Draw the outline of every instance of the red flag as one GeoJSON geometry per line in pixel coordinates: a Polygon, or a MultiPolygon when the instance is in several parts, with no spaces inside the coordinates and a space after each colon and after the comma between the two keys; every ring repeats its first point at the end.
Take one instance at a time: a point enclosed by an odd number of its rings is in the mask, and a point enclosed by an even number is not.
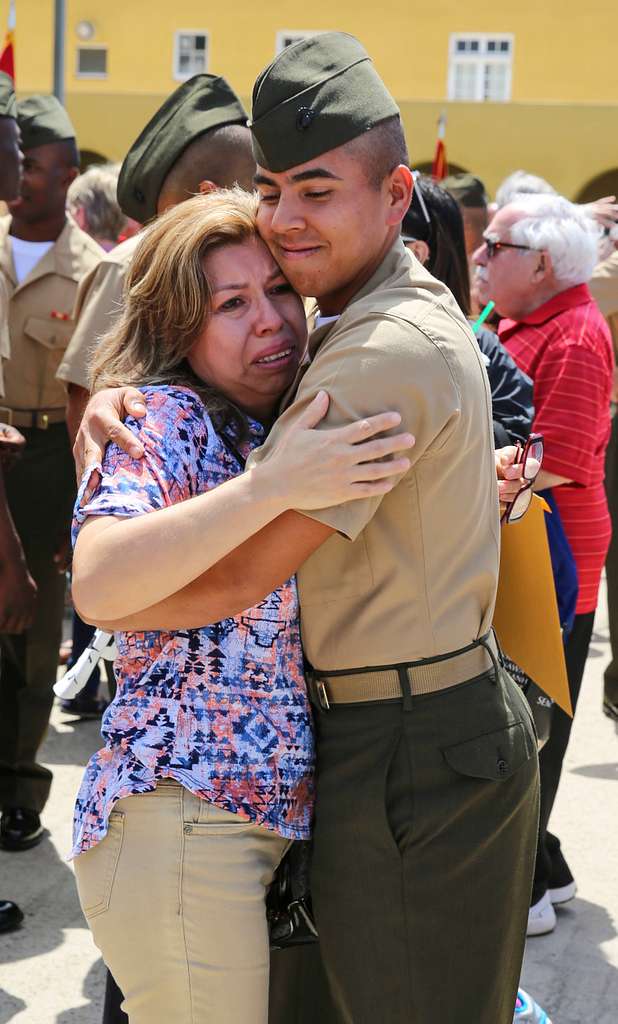
{"type": "Polygon", "coordinates": [[[439,181],[448,176],[448,167],[444,140],[446,127],[446,115],[443,113],[440,117],[438,123],[438,133],[432,168],[432,176],[434,180],[439,181]]]}
{"type": "Polygon", "coordinates": [[[8,20],[4,46],[0,54],[0,70],[10,76],[13,81],[15,80],[14,41],[14,33],[16,21],[14,0],[10,0],[8,20]]]}

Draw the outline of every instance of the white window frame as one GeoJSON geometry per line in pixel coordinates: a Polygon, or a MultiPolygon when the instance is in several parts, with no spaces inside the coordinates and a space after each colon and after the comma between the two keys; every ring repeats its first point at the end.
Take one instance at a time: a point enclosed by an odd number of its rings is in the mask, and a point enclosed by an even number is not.
{"type": "Polygon", "coordinates": [[[285,43],[285,39],[293,38],[293,42],[297,42],[312,36],[323,34],[325,30],[313,30],[283,29],[277,31],[276,36],[275,56],[279,55],[288,45],[293,45],[293,43],[285,43]]]}
{"type": "Polygon", "coordinates": [[[80,42],[77,45],[75,51],[75,77],[81,79],[95,79],[102,80],[107,78],[109,73],[108,61],[109,51],[107,45],[93,44],[84,44],[80,42]],[[93,50],[104,51],[106,55],[106,72],[84,72],[80,70],[80,51],[93,50]]]}
{"type": "Polygon", "coordinates": [[[512,91],[512,80],[514,49],[515,38],[513,33],[504,32],[482,33],[474,32],[464,33],[451,33],[449,41],[449,57],[447,87],[447,97],[450,102],[510,102],[512,91]],[[473,64],[479,68],[477,75],[476,92],[474,99],[462,100],[455,95],[455,63],[468,63],[473,64]],[[484,95],[484,67],[494,64],[506,67],[506,81],[505,96],[503,100],[487,100],[484,95]],[[487,45],[490,40],[508,41],[510,45],[508,54],[487,51],[487,45]],[[456,44],[460,41],[478,41],[480,45],[477,52],[458,52],[456,44]]]}
{"type": "Polygon", "coordinates": [[[210,51],[210,33],[208,30],[201,28],[194,29],[190,28],[183,28],[175,31],[174,35],[172,77],[177,81],[186,81],[196,74],[207,72],[208,70],[210,51]],[[193,71],[188,73],[184,73],[179,70],[180,46],[180,37],[185,35],[192,36],[204,36],[206,40],[205,55],[206,59],[204,68],[201,72],[193,71]]]}

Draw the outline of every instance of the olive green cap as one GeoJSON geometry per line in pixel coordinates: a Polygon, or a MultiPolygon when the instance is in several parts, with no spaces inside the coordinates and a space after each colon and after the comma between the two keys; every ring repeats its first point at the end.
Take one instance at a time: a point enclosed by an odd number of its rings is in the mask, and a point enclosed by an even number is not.
{"type": "Polygon", "coordinates": [[[259,165],[274,172],[280,172],[309,161],[360,136],[381,122],[399,114],[399,109],[375,69],[368,54],[357,39],[347,33],[329,32],[310,37],[284,49],[258,77],[254,86],[252,117],[249,125],[252,131],[254,154],[259,165]]]}
{"type": "Polygon", "coordinates": [[[17,115],[22,139],[21,146],[24,151],[46,144],[75,139],[75,131],[65,109],[53,95],[34,95],[18,102],[17,107],[17,115]]]}
{"type": "Polygon", "coordinates": [[[200,74],[186,81],[170,95],[144,128],[127,153],[121,168],[117,191],[118,202],[125,214],[143,224],[156,216],[158,198],[165,179],[188,145],[203,134],[215,128],[232,124],[247,125],[247,114],[238,97],[224,78],[208,74],[200,74]]]}
{"type": "Polygon", "coordinates": [[[472,208],[484,208],[487,204],[487,197],[483,183],[480,179],[469,173],[458,173],[446,177],[440,183],[457,201],[461,206],[472,208]]]}
{"type": "Polygon", "coordinates": [[[0,72],[0,116],[6,117],[17,118],[17,107],[12,79],[4,72],[0,72]]]}

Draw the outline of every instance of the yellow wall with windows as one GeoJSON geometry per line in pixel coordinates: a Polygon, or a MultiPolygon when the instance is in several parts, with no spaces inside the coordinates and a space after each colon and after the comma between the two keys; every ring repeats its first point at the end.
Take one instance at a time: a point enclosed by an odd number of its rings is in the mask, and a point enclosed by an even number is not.
{"type": "MultiPolygon", "coordinates": [[[[391,91],[402,106],[413,163],[430,160],[440,110],[448,109],[447,152],[450,160],[483,176],[490,191],[507,172],[521,165],[544,176],[568,195],[575,195],[594,176],[618,166],[618,62],[615,57],[618,0],[518,0],[472,0],[466,5],[450,0],[413,5],[409,0],[384,0],[379,4],[362,4],[355,0],[315,0],[300,13],[297,0],[270,0],[261,4],[240,0],[210,5],[198,0],[67,0],[65,100],[78,130],[80,146],[114,159],[120,158],[145,121],[177,83],[173,76],[174,32],[180,29],[208,31],[209,39],[208,71],[224,74],[248,103],[255,74],[274,56],[277,30],[350,30],[364,42],[391,91]],[[514,38],[511,103],[446,103],[450,33],[511,33],[514,38]],[[76,77],[77,23],[91,21],[96,31],[88,44],[108,48],[108,74],[103,80],[76,77]]],[[[17,0],[17,83],[20,93],[50,90],[52,80],[53,3],[49,0],[17,0]]],[[[0,0],[0,27],[5,20],[8,2],[0,0]]]]}

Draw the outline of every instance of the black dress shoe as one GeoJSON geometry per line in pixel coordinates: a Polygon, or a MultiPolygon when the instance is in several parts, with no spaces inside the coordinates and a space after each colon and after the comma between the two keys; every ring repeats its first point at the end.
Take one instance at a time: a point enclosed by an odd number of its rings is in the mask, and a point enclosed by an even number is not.
{"type": "Polygon", "coordinates": [[[23,920],[24,915],[18,906],[14,903],[0,898],[0,932],[7,932],[16,929],[20,925],[23,920]]]}
{"type": "Polygon", "coordinates": [[[64,699],[60,701],[61,708],[62,712],[79,718],[85,720],[101,718],[107,706],[107,702],[93,697],[86,694],[80,694],[76,697],[71,699],[64,699]]]}
{"type": "Polygon", "coordinates": [[[37,845],[43,837],[43,828],[38,813],[28,809],[20,808],[12,808],[4,811],[0,823],[0,845],[3,849],[11,851],[21,851],[29,849],[37,845]]]}

